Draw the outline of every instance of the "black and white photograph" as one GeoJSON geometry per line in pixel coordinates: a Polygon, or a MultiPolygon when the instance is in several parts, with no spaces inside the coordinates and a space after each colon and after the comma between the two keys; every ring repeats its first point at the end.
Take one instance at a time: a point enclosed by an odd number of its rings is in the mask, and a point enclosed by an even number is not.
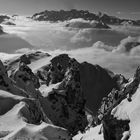
{"type": "Polygon", "coordinates": [[[140,140],[140,0],[0,0],[0,140],[140,140]]]}

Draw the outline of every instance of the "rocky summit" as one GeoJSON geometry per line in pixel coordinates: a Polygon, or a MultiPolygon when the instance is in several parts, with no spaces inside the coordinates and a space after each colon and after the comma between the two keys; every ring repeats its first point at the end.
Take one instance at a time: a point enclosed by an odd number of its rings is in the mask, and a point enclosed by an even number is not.
{"type": "Polygon", "coordinates": [[[47,64],[33,72],[30,66],[31,62],[36,62],[45,57],[41,54],[43,57],[37,56],[38,59],[35,59],[36,51],[34,55],[24,54],[13,61],[8,63],[4,66],[0,60],[0,115],[5,117],[0,118],[1,121],[0,136],[2,138],[8,138],[15,139],[25,137],[25,138],[42,137],[46,139],[56,139],[67,140],[74,139],[79,136],[78,132],[81,132],[81,138],[86,136],[88,129],[96,130],[100,125],[101,127],[98,131],[98,136],[103,135],[104,140],[121,140],[126,132],[126,140],[131,136],[130,127],[131,119],[118,119],[115,115],[118,106],[125,100],[129,103],[133,102],[133,97],[139,88],[140,78],[140,68],[137,69],[132,80],[127,79],[122,75],[114,73],[98,65],[93,65],[86,62],[80,63],[75,59],[70,57],[66,54],[62,54],[51,58],[47,64]],[[18,122],[14,127],[10,125],[9,120],[13,123],[16,119],[18,122]],[[18,131],[14,132],[14,128],[18,126],[18,131]],[[8,73],[12,67],[12,72],[10,76],[8,73]],[[1,130],[4,126],[6,131],[1,130]],[[89,115],[93,118],[90,121],[89,115]],[[7,122],[10,127],[6,127],[7,122]],[[32,135],[31,129],[35,133],[32,135]],[[39,133],[41,129],[43,133],[39,133]],[[9,117],[12,113],[12,118],[9,117]],[[52,134],[56,132],[54,136],[52,134]],[[7,65],[10,64],[10,67],[7,65]]]}

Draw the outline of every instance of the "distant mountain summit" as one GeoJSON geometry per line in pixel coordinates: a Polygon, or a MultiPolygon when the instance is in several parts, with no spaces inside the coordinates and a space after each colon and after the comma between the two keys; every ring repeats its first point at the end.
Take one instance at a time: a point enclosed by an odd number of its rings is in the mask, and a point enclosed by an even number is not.
{"type": "Polygon", "coordinates": [[[42,12],[36,13],[31,17],[32,19],[40,21],[53,21],[51,22],[64,21],[74,19],[81,18],[85,20],[96,20],[102,22],[106,24],[115,25],[129,25],[127,24],[138,26],[140,25],[140,20],[136,20],[122,19],[119,18],[114,16],[110,16],[106,14],[104,14],[100,12],[98,13],[100,14],[95,14],[90,12],[87,10],[79,10],[73,9],[69,11],[62,10],[58,11],[50,11],[46,10],[42,12]]]}

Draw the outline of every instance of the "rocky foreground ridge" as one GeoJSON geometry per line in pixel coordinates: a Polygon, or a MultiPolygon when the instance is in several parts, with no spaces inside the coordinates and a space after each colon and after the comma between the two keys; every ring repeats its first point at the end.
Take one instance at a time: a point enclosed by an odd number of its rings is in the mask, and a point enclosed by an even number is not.
{"type": "MultiPolygon", "coordinates": [[[[30,67],[31,63],[37,61],[45,57],[51,57],[47,53],[37,52],[33,54],[23,55],[19,58],[15,60],[6,62],[3,64],[0,60],[0,123],[1,121],[0,130],[0,138],[5,139],[33,139],[65,140],[63,139],[69,140],[80,131],[81,133],[85,133],[87,128],[91,127],[87,115],[88,110],[92,110],[90,112],[93,117],[92,127],[102,124],[102,126],[100,133],[102,133],[105,140],[121,140],[125,131],[129,132],[130,130],[129,124],[131,120],[119,120],[112,115],[112,111],[116,106],[120,104],[123,99],[127,98],[128,101],[131,102],[131,98],[135,93],[138,88],[140,80],[140,69],[138,68],[132,80],[131,81],[120,75],[107,70],[97,65],[93,65],[86,62],[80,63],[73,58],[71,58],[66,54],[59,55],[51,59],[49,63],[34,71],[30,67]],[[12,68],[12,72],[8,72],[11,70],[12,68]]],[[[130,136],[130,133],[127,134],[127,140],[130,136]]]]}

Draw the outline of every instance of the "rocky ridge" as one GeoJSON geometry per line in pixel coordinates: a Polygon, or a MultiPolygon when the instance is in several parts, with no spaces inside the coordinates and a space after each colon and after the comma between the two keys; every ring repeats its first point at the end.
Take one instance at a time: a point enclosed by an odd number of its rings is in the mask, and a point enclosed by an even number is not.
{"type": "MultiPolygon", "coordinates": [[[[89,124],[86,112],[88,109],[92,110],[93,120],[93,127],[99,124],[103,124],[101,130],[99,133],[103,133],[104,139],[107,140],[121,140],[125,131],[129,132],[131,127],[129,126],[130,120],[119,120],[112,115],[113,109],[118,105],[126,98],[131,103],[131,98],[135,93],[138,88],[140,81],[140,69],[138,68],[135,74],[133,79],[131,81],[125,78],[123,75],[115,74],[112,72],[97,65],[93,65],[86,62],[80,63],[75,59],[70,57],[66,54],[62,54],[51,59],[50,63],[40,68],[34,73],[28,65],[33,61],[35,61],[41,58],[39,53],[36,60],[36,53],[31,55],[22,55],[19,59],[9,63],[12,67],[15,63],[17,68],[13,67],[6,69],[8,62],[5,68],[1,61],[0,66],[0,77],[1,81],[0,88],[0,115],[4,116],[9,113],[16,108],[18,108],[18,115],[20,116],[22,124],[27,124],[27,126],[18,131],[13,137],[18,137],[22,138],[21,134],[24,130],[26,134],[29,128],[28,124],[33,125],[35,126],[38,134],[37,126],[43,127],[42,131],[48,135],[47,126],[53,126],[52,133],[57,130],[56,126],[60,127],[58,135],[56,136],[56,140],[61,139],[70,139],[80,131],[85,132],[89,124]],[[9,76],[7,72],[11,69],[13,69],[13,73],[9,76]],[[65,132],[65,136],[60,133],[65,132]]],[[[13,135],[11,125],[8,130],[2,133],[1,128],[4,124],[0,128],[0,137],[4,138],[13,135]]],[[[29,138],[33,136],[28,132],[29,138]]],[[[130,133],[127,136],[127,140],[130,136],[130,133]]],[[[45,138],[49,138],[50,136],[45,136],[45,138]]]]}
{"type": "MultiPolygon", "coordinates": [[[[77,66],[79,71],[80,83],[82,90],[84,96],[88,102],[86,104],[87,107],[92,111],[95,116],[97,112],[99,107],[100,107],[100,103],[103,97],[108,95],[111,91],[113,88],[117,88],[121,85],[120,84],[119,82],[122,77],[122,75],[115,75],[114,73],[103,68],[98,65],[93,65],[89,63],[85,62],[81,63],[78,62],[74,59],[71,60],[75,62],[73,65],[76,63],[77,66]],[[97,95],[98,93],[98,97],[97,95]]],[[[37,74],[39,77],[40,81],[44,82],[48,84],[50,83],[54,83],[61,82],[63,79],[66,72],[69,67],[71,59],[67,54],[62,54],[60,55],[55,57],[51,60],[51,64],[44,66],[38,70],[37,74]],[[48,79],[51,79],[47,77],[49,69],[50,69],[51,65],[56,68],[58,63],[62,67],[61,69],[63,70],[61,76],[59,75],[61,74],[56,74],[56,78],[52,81],[48,79]],[[60,79],[59,81],[55,80],[55,79],[60,79]],[[59,76],[61,77],[58,77],[59,76]]]]}
{"type": "MultiPolygon", "coordinates": [[[[86,117],[84,109],[85,104],[84,103],[84,99],[81,92],[80,86],[79,85],[77,91],[73,91],[75,90],[73,86],[75,86],[78,81],[74,81],[74,85],[71,85],[71,83],[75,78],[75,76],[73,77],[72,73],[70,72],[69,71],[64,79],[62,79],[62,83],[60,83],[59,87],[63,85],[64,86],[62,90],[56,89],[51,89],[51,92],[48,93],[48,96],[43,96],[39,89],[42,85],[39,83],[39,79],[38,78],[27,65],[30,64],[29,58],[25,55],[24,55],[20,57],[19,66],[11,75],[9,78],[8,75],[6,68],[2,63],[2,61],[0,66],[1,70],[0,76],[1,78],[1,84],[0,88],[1,90],[0,94],[1,104],[0,114],[3,115],[7,114],[10,110],[22,102],[24,102],[25,105],[21,109],[19,114],[24,121],[24,123],[37,125],[41,125],[43,121],[44,122],[50,125],[54,125],[65,128],[65,133],[67,133],[67,139],[71,138],[69,134],[75,135],[78,131],[82,131],[83,132],[88,123],[86,117]],[[77,96],[73,102],[71,99],[73,96],[77,96]],[[69,94],[69,96],[66,95],[69,94]],[[68,78],[71,77],[70,79],[68,78]],[[74,94],[76,95],[71,95],[74,94]]],[[[61,136],[57,139],[63,139],[63,136],[61,136]]],[[[7,135],[12,134],[9,132],[8,134],[6,133],[7,135]]],[[[50,85],[54,84],[53,81],[50,85]]],[[[61,128],[60,131],[61,133],[61,128]]]]}
{"type": "Polygon", "coordinates": [[[112,113],[113,109],[117,106],[125,99],[127,99],[129,103],[130,102],[132,101],[132,97],[136,92],[139,86],[140,82],[140,68],[138,67],[136,71],[132,80],[126,83],[122,82],[122,86],[120,89],[116,89],[114,88],[107,97],[103,98],[101,105],[101,109],[100,107],[98,116],[99,122],[97,123],[102,123],[102,130],[104,138],[104,140],[120,140],[123,138],[123,134],[124,132],[128,132],[128,133],[125,138],[125,140],[128,140],[130,137],[131,136],[130,131],[130,125],[129,127],[130,120],[128,119],[124,120],[120,120],[114,117],[112,113]]]}
{"type": "Polygon", "coordinates": [[[69,11],[62,10],[58,11],[50,11],[46,10],[42,12],[34,14],[32,17],[32,19],[40,21],[50,21],[54,22],[61,21],[65,21],[73,19],[81,18],[85,20],[90,20],[90,21],[94,20],[99,21],[106,24],[111,25],[123,25],[125,24],[130,25],[134,25],[138,26],[140,25],[140,21],[138,20],[121,19],[114,16],[110,16],[106,14],[104,14],[100,12],[97,14],[93,14],[95,13],[90,12],[87,10],[79,10],[73,9],[69,11]]]}

